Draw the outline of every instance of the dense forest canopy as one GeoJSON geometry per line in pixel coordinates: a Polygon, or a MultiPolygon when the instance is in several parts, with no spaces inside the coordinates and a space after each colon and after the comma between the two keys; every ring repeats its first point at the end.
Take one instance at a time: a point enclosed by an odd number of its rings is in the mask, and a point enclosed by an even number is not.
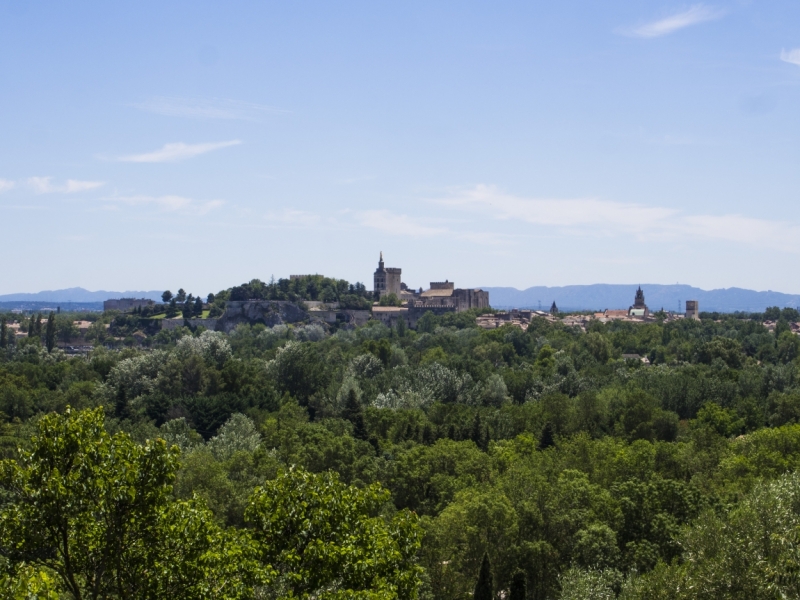
{"type": "MultiPolygon", "coordinates": [[[[203,330],[146,331],[140,343],[114,347],[113,337],[128,335],[144,315],[94,316],[96,348],[87,356],[69,356],[47,339],[70,336],[71,315],[24,319],[30,337],[14,340],[6,326],[0,357],[0,586],[19,598],[501,598],[786,598],[800,595],[800,382],[798,375],[800,341],[788,324],[798,316],[773,308],[757,318],[733,316],[641,324],[593,322],[585,331],[537,317],[528,328],[478,329],[473,312],[423,317],[416,331],[371,322],[361,328],[333,328],[314,322],[290,326],[241,325],[229,335],[203,330]],[[776,324],[770,331],[761,323],[768,315],[776,324]]],[[[369,302],[362,288],[314,276],[265,284],[257,281],[213,295],[212,304],[238,298],[340,301],[350,296],[369,302]]]]}

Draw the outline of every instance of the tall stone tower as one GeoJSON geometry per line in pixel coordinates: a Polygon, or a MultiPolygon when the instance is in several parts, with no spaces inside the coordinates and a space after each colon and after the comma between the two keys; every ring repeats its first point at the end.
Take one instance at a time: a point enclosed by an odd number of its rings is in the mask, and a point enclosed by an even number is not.
{"type": "Polygon", "coordinates": [[[696,300],[687,300],[685,303],[685,318],[699,320],[699,302],[696,300]]]}
{"type": "Polygon", "coordinates": [[[385,268],[383,257],[381,250],[378,266],[374,274],[374,291],[377,297],[379,298],[388,294],[393,293],[399,298],[401,293],[401,268],[385,268]]]}

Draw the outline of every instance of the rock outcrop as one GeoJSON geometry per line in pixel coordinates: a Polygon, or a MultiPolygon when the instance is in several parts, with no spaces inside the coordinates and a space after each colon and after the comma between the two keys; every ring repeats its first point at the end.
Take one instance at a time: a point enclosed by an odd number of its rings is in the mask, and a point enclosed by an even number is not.
{"type": "Polygon", "coordinates": [[[274,301],[251,300],[247,301],[227,301],[225,313],[217,321],[216,330],[229,333],[240,324],[247,324],[252,325],[260,323],[272,328],[276,325],[303,322],[309,320],[309,314],[294,303],[286,301],[274,301]]]}

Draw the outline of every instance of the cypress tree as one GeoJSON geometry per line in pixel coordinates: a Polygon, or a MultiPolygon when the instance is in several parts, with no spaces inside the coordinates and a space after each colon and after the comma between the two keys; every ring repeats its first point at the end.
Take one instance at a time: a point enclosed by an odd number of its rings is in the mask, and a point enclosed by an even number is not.
{"type": "Polygon", "coordinates": [[[7,319],[4,315],[0,321],[0,348],[6,348],[7,346],[8,329],[7,324],[7,319]]]}
{"type": "Polygon", "coordinates": [[[554,431],[551,423],[547,422],[544,426],[540,435],[539,440],[539,444],[538,446],[539,450],[544,450],[550,447],[555,446],[554,431]]]}
{"type": "Polygon", "coordinates": [[[484,553],[482,563],[473,596],[473,600],[492,600],[493,594],[493,580],[490,567],[488,553],[484,553]]]}
{"type": "Polygon", "coordinates": [[[521,571],[517,571],[513,576],[510,591],[509,600],[525,600],[527,591],[526,588],[526,580],[525,573],[521,571]]]}
{"type": "Polygon", "coordinates": [[[435,441],[435,433],[430,423],[426,423],[426,424],[423,430],[422,440],[423,444],[430,445],[435,441]]]}
{"type": "Polygon", "coordinates": [[[33,336],[35,332],[35,322],[34,317],[32,314],[28,322],[27,332],[29,337],[33,337],[33,336]]]}
{"type": "Polygon", "coordinates": [[[396,331],[398,338],[402,338],[405,337],[407,328],[405,319],[401,316],[397,318],[396,331]]]}
{"type": "Polygon", "coordinates": [[[355,389],[351,388],[348,393],[342,416],[353,424],[353,436],[358,439],[367,440],[367,435],[366,428],[364,423],[363,408],[359,400],[355,389]]]}
{"type": "Polygon", "coordinates": [[[479,412],[476,411],[473,421],[471,431],[470,438],[480,449],[485,451],[488,446],[484,428],[482,424],[479,412]]]}
{"type": "Polygon", "coordinates": [[[55,345],[56,335],[55,318],[55,314],[51,311],[48,316],[46,327],[45,341],[48,352],[52,352],[55,345]]]}

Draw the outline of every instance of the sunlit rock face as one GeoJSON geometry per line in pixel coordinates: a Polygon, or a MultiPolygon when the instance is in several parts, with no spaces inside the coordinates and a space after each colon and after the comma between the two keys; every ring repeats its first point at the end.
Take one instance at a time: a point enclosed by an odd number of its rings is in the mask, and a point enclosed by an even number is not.
{"type": "Polygon", "coordinates": [[[286,301],[268,301],[252,300],[250,301],[227,301],[225,313],[217,321],[216,330],[229,333],[240,324],[247,324],[252,325],[260,323],[273,328],[275,325],[301,322],[309,320],[309,314],[294,303],[286,301]]]}

